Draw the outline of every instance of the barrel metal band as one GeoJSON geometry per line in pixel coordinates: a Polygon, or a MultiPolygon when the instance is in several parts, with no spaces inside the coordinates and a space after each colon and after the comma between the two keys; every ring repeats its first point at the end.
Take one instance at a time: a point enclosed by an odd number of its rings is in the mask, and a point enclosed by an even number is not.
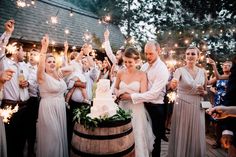
{"type": "Polygon", "coordinates": [[[72,151],[76,154],[83,157],[119,157],[127,155],[129,153],[134,149],[135,145],[134,143],[132,146],[125,150],[124,151],[112,154],[92,154],[84,152],[81,151],[77,149],[73,146],[71,146],[72,151]]]}
{"type": "Polygon", "coordinates": [[[132,127],[126,131],[119,134],[109,135],[92,135],[86,134],[79,132],[76,130],[74,130],[74,132],[77,136],[88,139],[101,140],[110,140],[118,138],[125,136],[129,134],[133,131],[132,127]]]}

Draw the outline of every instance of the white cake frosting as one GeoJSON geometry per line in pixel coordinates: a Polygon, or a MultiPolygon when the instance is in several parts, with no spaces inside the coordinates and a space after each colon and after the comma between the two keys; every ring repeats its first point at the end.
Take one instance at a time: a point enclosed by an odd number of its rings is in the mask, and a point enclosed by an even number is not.
{"type": "Polygon", "coordinates": [[[98,83],[97,84],[96,94],[94,99],[93,100],[93,106],[91,107],[91,111],[89,115],[87,115],[91,117],[92,118],[109,117],[111,117],[117,113],[118,107],[116,103],[115,104],[114,99],[112,96],[110,88],[110,80],[106,79],[100,79],[98,83]]]}

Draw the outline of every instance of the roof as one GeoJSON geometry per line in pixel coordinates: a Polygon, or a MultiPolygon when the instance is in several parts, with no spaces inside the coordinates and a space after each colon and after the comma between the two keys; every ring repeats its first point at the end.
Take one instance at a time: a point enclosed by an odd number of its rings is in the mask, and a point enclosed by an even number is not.
{"type": "MultiPolygon", "coordinates": [[[[104,39],[103,35],[106,26],[98,23],[98,16],[90,12],[83,10],[72,4],[63,0],[37,0],[35,6],[26,7],[22,8],[17,8],[16,1],[14,0],[0,0],[0,32],[3,32],[4,26],[5,21],[11,18],[14,18],[16,23],[14,32],[12,38],[20,39],[21,37],[24,41],[35,42],[40,42],[41,38],[45,33],[49,34],[50,39],[55,41],[57,45],[62,45],[66,39],[69,43],[71,45],[81,46],[84,42],[82,38],[84,33],[87,29],[91,33],[96,35],[100,39],[101,43],[104,39]],[[55,26],[51,22],[51,16],[58,16],[58,22],[55,26]],[[70,33],[67,36],[65,33],[65,29],[68,29],[70,33]],[[69,16],[72,7],[73,17],[69,16]]],[[[123,45],[124,37],[117,26],[109,24],[110,36],[110,40],[112,47],[116,49],[123,45]]]]}

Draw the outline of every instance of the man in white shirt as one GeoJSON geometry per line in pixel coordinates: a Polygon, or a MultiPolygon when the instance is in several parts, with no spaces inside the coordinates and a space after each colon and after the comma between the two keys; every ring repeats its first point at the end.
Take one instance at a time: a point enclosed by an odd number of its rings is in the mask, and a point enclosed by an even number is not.
{"type": "Polygon", "coordinates": [[[169,73],[167,67],[164,62],[160,59],[159,55],[161,51],[160,49],[160,45],[156,42],[152,41],[154,42],[148,42],[145,46],[145,54],[147,61],[142,67],[141,70],[146,72],[147,73],[148,83],[148,91],[143,93],[136,93],[130,94],[126,93],[122,95],[121,96],[120,98],[124,100],[130,99],[132,100],[134,104],[141,103],[145,102],[145,106],[151,118],[152,122],[152,126],[153,132],[156,137],[154,146],[154,150],[152,152],[152,156],[155,157],[160,157],[161,145],[161,139],[165,132],[165,128],[164,105],[164,101],[163,103],[165,93],[165,89],[167,82],[168,84],[169,73]]]}
{"type": "Polygon", "coordinates": [[[11,55],[7,57],[6,58],[5,52],[5,48],[4,48],[7,44],[10,37],[14,29],[14,20],[10,20],[5,23],[5,33],[1,36],[0,45],[1,48],[0,53],[0,68],[1,70],[12,69],[14,72],[12,76],[12,79],[7,82],[4,84],[3,93],[3,98],[1,108],[3,108],[7,106],[15,107],[17,105],[19,106],[19,110],[11,117],[9,124],[5,124],[7,144],[7,149],[8,157],[23,157],[23,151],[25,143],[26,135],[26,131],[25,127],[26,123],[26,107],[27,103],[26,101],[22,101],[21,98],[20,91],[28,87],[28,83],[27,80],[25,80],[19,81],[19,78],[20,70],[24,70],[24,66],[23,68],[19,63],[23,61],[24,57],[24,53],[21,46],[18,50],[7,55],[11,55]]]}
{"type": "Polygon", "coordinates": [[[36,136],[36,124],[38,115],[39,103],[39,86],[37,80],[37,73],[39,57],[39,50],[35,49],[32,49],[29,53],[29,61],[26,65],[26,66],[28,70],[28,78],[27,80],[29,84],[28,91],[29,89],[29,95],[30,97],[28,101],[27,108],[27,117],[28,115],[27,122],[27,134],[28,152],[28,156],[35,156],[34,148],[36,136]]]}

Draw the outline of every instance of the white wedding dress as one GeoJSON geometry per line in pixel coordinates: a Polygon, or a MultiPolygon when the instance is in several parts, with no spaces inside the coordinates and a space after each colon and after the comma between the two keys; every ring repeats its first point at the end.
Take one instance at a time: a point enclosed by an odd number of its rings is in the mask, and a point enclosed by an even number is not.
{"type": "MultiPolygon", "coordinates": [[[[153,149],[153,145],[154,143],[155,137],[152,131],[150,118],[145,108],[143,103],[135,104],[133,104],[131,100],[129,101],[121,101],[119,102],[119,106],[123,109],[132,111],[132,122],[133,130],[135,141],[135,156],[138,157],[149,157],[153,149]]],[[[138,93],[140,90],[140,82],[136,81],[127,84],[123,81],[121,81],[119,86],[119,90],[124,91],[131,93],[138,93]]]]}

